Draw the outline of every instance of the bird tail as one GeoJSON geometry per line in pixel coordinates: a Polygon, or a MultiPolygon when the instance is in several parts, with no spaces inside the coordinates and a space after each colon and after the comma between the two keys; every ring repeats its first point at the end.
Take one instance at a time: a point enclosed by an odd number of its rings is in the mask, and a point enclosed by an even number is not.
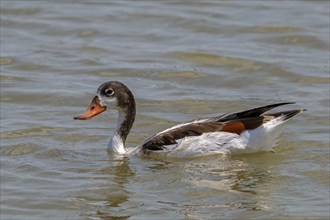
{"type": "Polygon", "coordinates": [[[304,111],[306,111],[306,109],[294,109],[296,110],[281,111],[283,112],[270,113],[264,114],[268,116],[273,116],[275,118],[281,119],[282,122],[283,120],[283,122],[288,120],[298,114],[304,111]]]}

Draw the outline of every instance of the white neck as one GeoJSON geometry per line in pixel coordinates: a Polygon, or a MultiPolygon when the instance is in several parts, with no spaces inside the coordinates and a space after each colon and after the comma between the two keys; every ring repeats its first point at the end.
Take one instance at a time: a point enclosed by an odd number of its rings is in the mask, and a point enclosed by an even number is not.
{"type": "Polygon", "coordinates": [[[114,152],[119,154],[123,154],[127,152],[127,151],[125,148],[125,141],[126,137],[122,137],[120,131],[121,128],[125,120],[127,115],[122,111],[119,110],[118,113],[118,119],[116,132],[114,134],[111,138],[108,144],[108,149],[112,150],[114,152]]]}
{"type": "Polygon", "coordinates": [[[108,150],[109,149],[114,152],[120,154],[125,154],[126,152],[126,151],[123,140],[122,139],[118,133],[116,132],[112,137],[109,142],[108,146],[108,150]]]}

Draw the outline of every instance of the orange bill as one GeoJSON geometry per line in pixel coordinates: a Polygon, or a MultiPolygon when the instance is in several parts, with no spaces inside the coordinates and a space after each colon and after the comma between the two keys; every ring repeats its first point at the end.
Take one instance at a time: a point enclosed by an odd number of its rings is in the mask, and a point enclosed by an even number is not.
{"type": "Polygon", "coordinates": [[[101,105],[98,96],[95,96],[92,101],[90,105],[86,110],[86,111],[81,114],[78,115],[73,118],[76,120],[88,120],[97,115],[105,111],[106,109],[106,107],[101,105]]]}

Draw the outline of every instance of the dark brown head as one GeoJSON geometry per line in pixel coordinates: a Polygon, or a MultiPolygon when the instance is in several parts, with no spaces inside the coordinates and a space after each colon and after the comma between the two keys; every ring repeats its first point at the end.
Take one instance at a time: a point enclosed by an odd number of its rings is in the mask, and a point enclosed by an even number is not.
{"type": "Polygon", "coordinates": [[[85,112],[79,115],[74,117],[74,119],[83,120],[87,120],[103,112],[108,108],[116,109],[117,110],[132,118],[135,118],[135,102],[134,97],[131,91],[123,83],[116,81],[111,81],[101,84],[97,90],[97,94],[92,101],[92,102],[85,112]]]}

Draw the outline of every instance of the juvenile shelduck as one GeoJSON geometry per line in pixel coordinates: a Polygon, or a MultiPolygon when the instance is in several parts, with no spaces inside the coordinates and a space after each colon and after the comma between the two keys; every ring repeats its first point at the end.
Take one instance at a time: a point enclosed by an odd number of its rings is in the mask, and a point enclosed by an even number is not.
{"type": "Polygon", "coordinates": [[[118,154],[129,154],[133,152],[152,153],[164,153],[168,155],[187,156],[207,155],[221,153],[252,153],[260,151],[270,151],[281,131],[282,126],[287,120],[305,110],[303,109],[298,109],[273,113],[268,113],[268,111],[279,106],[294,103],[286,102],[268,105],[247,110],[224,114],[219,116],[199,119],[182,123],[169,128],[156,134],[138,146],[133,148],[126,148],[125,142],[135,120],[136,110],[136,105],[134,97],[131,91],[123,83],[116,81],[110,81],[100,85],[95,96],[86,111],[81,114],[74,117],[74,119],[83,120],[88,120],[110,108],[114,109],[118,111],[118,119],[117,130],[111,137],[108,145],[108,149],[118,154]]]}

